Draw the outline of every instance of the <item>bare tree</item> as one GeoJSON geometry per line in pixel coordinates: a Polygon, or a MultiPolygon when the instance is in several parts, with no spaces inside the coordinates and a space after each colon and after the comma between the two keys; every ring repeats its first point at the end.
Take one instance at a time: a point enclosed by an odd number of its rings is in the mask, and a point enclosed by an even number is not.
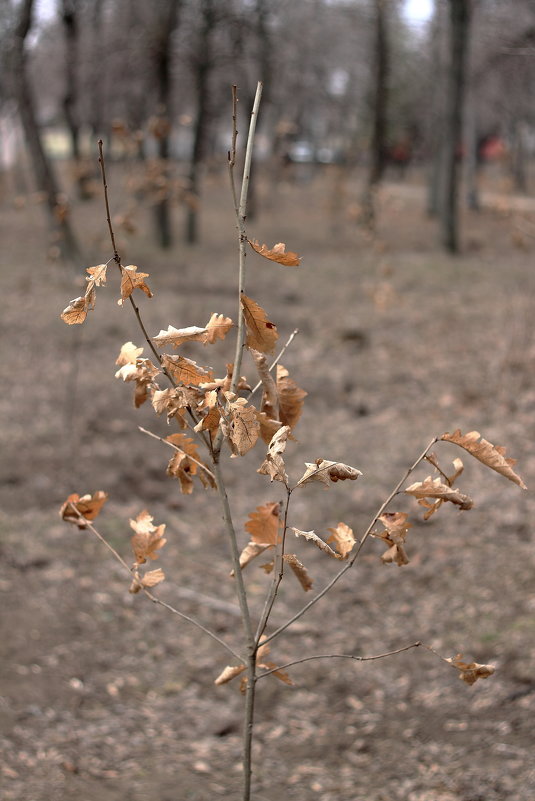
{"type": "Polygon", "coordinates": [[[442,246],[451,253],[457,253],[459,249],[459,223],[458,202],[460,173],[459,166],[459,150],[462,139],[463,107],[467,80],[467,57],[471,12],[471,0],[449,0],[450,32],[449,30],[450,58],[447,94],[447,103],[444,124],[443,155],[443,201],[440,212],[442,246]]]}
{"type": "Polygon", "coordinates": [[[192,57],[192,65],[194,77],[197,105],[193,129],[193,143],[190,162],[189,175],[189,188],[191,199],[187,209],[186,228],[185,237],[188,244],[194,244],[198,241],[199,235],[198,225],[199,221],[200,171],[203,156],[209,118],[209,79],[215,64],[213,49],[213,37],[219,17],[216,0],[200,0],[199,4],[200,18],[200,24],[196,47],[192,57]]]}
{"type": "Polygon", "coordinates": [[[53,170],[42,143],[37,119],[35,103],[27,72],[27,63],[26,40],[32,24],[33,0],[22,0],[14,25],[11,52],[11,67],[19,113],[31,159],[37,189],[45,194],[50,226],[63,256],[74,261],[80,259],[80,251],[69,220],[67,205],[61,198],[58,184],[53,170]]]}
{"type": "Polygon", "coordinates": [[[387,110],[388,89],[389,53],[387,27],[387,0],[374,0],[374,30],[373,53],[372,86],[373,106],[372,129],[370,147],[370,163],[362,198],[362,222],[373,228],[375,218],[374,199],[375,190],[383,175],[386,162],[387,110]]]}
{"type": "MultiPolygon", "coordinates": [[[[172,94],[172,48],[173,36],[178,24],[181,0],[167,0],[158,4],[156,21],[151,43],[151,47],[156,79],[157,107],[157,116],[153,129],[158,145],[158,156],[167,184],[169,177],[168,161],[170,153],[169,144],[171,129],[170,117],[172,94]]],[[[165,190],[155,206],[155,218],[158,234],[159,243],[162,248],[169,248],[172,243],[169,200],[169,192],[165,190]]]]}

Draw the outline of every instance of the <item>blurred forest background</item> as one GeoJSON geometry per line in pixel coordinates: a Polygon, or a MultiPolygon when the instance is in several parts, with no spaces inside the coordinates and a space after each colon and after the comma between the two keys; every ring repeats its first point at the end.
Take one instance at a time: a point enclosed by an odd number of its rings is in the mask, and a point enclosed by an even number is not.
{"type": "MultiPolygon", "coordinates": [[[[432,435],[476,429],[514,457],[528,488],[535,483],[535,334],[533,327],[535,287],[535,4],[530,0],[91,0],[0,0],[0,215],[1,337],[0,590],[2,601],[1,774],[5,801],[192,801],[240,797],[241,697],[233,688],[212,685],[227,656],[127,590],[128,580],[87,533],[68,530],[56,511],[70,492],[109,491],[100,527],[128,561],[129,519],[145,508],[168,527],[160,597],[204,622],[239,647],[239,624],[217,498],[199,490],[186,499],[166,472],[167,448],[137,431],[140,424],[166,437],[167,422],[133,406],[130,386],[113,378],[122,343],[144,344],[134,316],[117,306],[113,276],[83,326],[66,326],[58,317],[70,299],[83,293],[85,268],[111,259],[96,141],[103,139],[113,221],[123,262],[146,272],[155,297],[139,299],[147,331],[203,324],[214,311],[236,319],[237,244],[227,165],[231,136],[231,85],[238,85],[239,168],[257,80],[264,82],[248,210],[248,236],[270,245],[282,241],[302,256],[302,267],[284,269],[249,253],[248,286],[286,341],[295,327],[300,331],[282,361],[309,395],[285,463],[296,477],[317,457],[345,461],[365,474],[354,486],[295,495],[292,526],[323,531],[344,519],[358,534],[432,435]]],[[[504,801],[533,801],[534,629],[533,495],[468,463],[459,486],[475,498],[472,512],[445,508],[424,525],[420,511],[400,497],[391,509],[410,513],[409,566],[381,566],[381,544],[371,540],[356,569],[272,648],[278,664],[317,651],[375,654],[421,639],[449,657],[457,653],[498,667],[494,677],[469,689],[421,651],[362,665],[318,662],[294,669],[295,688],[263,685],[259,696],[254,801],[504,801]]],[[[241,546],[247,541],[244,523],[255,506],[278,500],[278,492],[254,472],[265,454],[260,444],[252,454],[224,465],[241,546]]],[[[291,578],[282,586],[273,626],[303,605],[303,592],[291,578]]],[[[333,571],[306,543],[297,546],[319,589],[333,571]]],[[[263,607],[265,573],[250,565],[246,577],[254,615],[263,607]]],[[[223,373],[234,347],[220,342],[202,355],[223,373]]],[[[183,351],[197,360],[194,342],[183,351]]],[[[254,384],[254,364],[243,365],[254,384]]]]}

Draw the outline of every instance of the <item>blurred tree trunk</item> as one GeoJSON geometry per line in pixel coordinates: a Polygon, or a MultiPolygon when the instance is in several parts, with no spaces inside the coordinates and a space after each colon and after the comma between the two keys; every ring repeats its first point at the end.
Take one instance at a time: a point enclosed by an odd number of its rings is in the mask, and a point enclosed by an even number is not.
{"type": "Polygon", "coordinates": [[[37,120],[35,104],[27,73],[27,59],[25,42],[32,24],[33,0],[22,0],[14,29],[13,44],[11,53],[13,74],[19,112],[32,165],[37,189],[45,195],[46,205],[48,212],[50,229],[63,257],[73,261],[80,260],[80,250],[69,221],[67,205],[61,201],[59,189],[53,169],[42,144],[37,120]]]}
{"type": "Polygon", "coordinates": [[[89,175],[84,169],[81,157],[80,144],[80,129],[77,110],[78,90],[77,74],[79,37],[78,32],[78,18],[76,12],[76,0],[62,0],[61,14],[65,37],[65,93],[63,99],[63,110],[70,136],[72,156],[78,190],[78,195],[81,200],[86,200],[90,196],[87,190],[87,182],[89,175]]]}
{"type": "Polygon", "coordinates": [[[459,249],[459,219],[458,204],[460,172],[459,167],[460,154],[459,150],[462,145],[463,108],[467,79],[467,57],[471,12],[471,0],[449,0],[450,24],[450,58],[448,79],[447,100],[444,129],[443,166],[443,200],[440,211],[441,239],[444,248],[451,253],[457,253],[459,249]]]}
{"type": "Polygon", "coordinates": [[[156,34],[154,38],[153,49],[156,75],[157,93],[157,118],[154,130],[158,145],[158,156],[165,182],[161,197],[155,205],[155,220],[159,243],[162,248],[169,248],[172,244],[169,189],[169,177],[170,135],[172,128],[170,118],[171,113],[172,81],[171,69],[172,65],[172,39],[177,26],[181,0],[167,0],[165,5],[161,3],[157,6],[158,14],[156,34]]]}
{"type": "Polygon", "coordinates": [[[197,110],[193,130],[194,134],[189,173],[189,182],[190,200],[187,207],[186,228],[185,237],[188,244],[196,244],[199,239],[200,170],[204,153],[204,147],[209,119],[209,80],[214,64],[212,49],[212,35],[217,22],[216,0],[201,0],[200,4],[201,22],[197,49],[193,63],[195,87],[197,99],[197,110]]]}
{"type": "Polygon", "coordinates": [[[104,108],[104,100],[102,66],[102,60],[104,56],[104,49],[102,25],[102,16],[103,0],[92,0],[90,11],[90,22],[93,34],[93,42],[91,66],[90,110],[89,114],[91,130],[95,143],[102,137],[107,151],[109,146],[109,127],[105,132],[102,120],[104,108]]]}
{"type": "Polygon", "coordinates": [[[429,116],[429,137],[431,144],[431,166],[429,177],[427,203],[427,214],[431,217],[438,217],[440,213],[440,206],[442,193],[443,163],[442,153],[443,139],[444,103],[443,103],[446,66],[446,57],[445,48],[447,44],[444,34],[446,26],[444,16],[446,9],[439,0],[435,0],[431,31],[431,58],[430,91],[431,98],[429,116]]]}
{"type": "MultiPolygon", "coordinates": [[[[254,37],[254,54],[258,67],[255,75],[251,76],[251,80],[247,80],[247,87],[242,95],[244,99],[243,103],[245,111],[249,116],[253,106],[258,81],[263,82],[262,99],[263,117],[270,102],[271,90],[271,81],[273,70],[273,44],[271,40],[268,23],[269,7],[269,0],[256,0],[252,9],[253,18],[250,27],[254,37]]],[[[254,219],[258,213],[257,171],[254,167],[254,153],[249,181],[247,211],[248,220],[254,219]]],[[[242,51],[246,43],[242,40],[249,35],[249,31],[240,27],[240,44],[242,51]]],[[[249,125],[247,119],[244,125],[249,125]]]]}
{"type": "Polygon", "coordinates": [[[516,192],[523,194],[527,193],[527,159],[526,134],[526,126],[523,121],[517,117],[511,121],[510,129],[511,149],[511,172],[513,180],[513,185],[516,192]]]}
{"type": "Polygon", "coordinates": [[[389,51],[387,29],[387,0],[374,0],[375,13],[374,22],[374,39],[372,84],[373,106],[373,114],[369,169],[361,201],[362,209],[362,223],[373,229],[375,222],[375,206],[374,197],[376,189],[384,173],[386,161],[387,109],[388,91],[389,51]]]}

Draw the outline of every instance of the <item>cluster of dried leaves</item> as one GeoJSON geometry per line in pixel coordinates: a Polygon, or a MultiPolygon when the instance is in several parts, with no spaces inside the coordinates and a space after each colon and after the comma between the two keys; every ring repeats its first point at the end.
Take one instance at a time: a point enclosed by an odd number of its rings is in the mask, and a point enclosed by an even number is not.
{"type": "MultiPolygon", "coordinates": [[[[387,546],[381,561],[402,566],[410,563],[405,546],[411,525],[407,513],[386,511],[386,503],[360,541],[344,521],[328,529],[330,536],[325,539],[312,530],[307,532],[287,523],[290,495],[297,489],[320,483],[325,489],[338,482],[358,479],[362,474],[356,467],[323,458],[305,464],[305,472],[292,486],[283,460],[287,444],[300,417],[306,392],[297,386],[281,363],[268,366],[266,355],[274,351],[279,335],[262,306],[242,293],[240,300],[246,334],[245,342],[263,390],[258,408],[250,402],[252,391],[245,375],[233,380],[234,364],[227,364],[224,377],[216,378],[213,369],[177,353],[157,352],[195,342],[208,346],[224,339],[233,326],[232,319],[213,312],[206,325],[177,328],[170,325],[149,340],[158,364],[142,356],[143,349],[127,341],[118,355],[116,377],[134,384],[134,403],[137,408],[149,399],[155,412],[179,429],[164,440],[175,451],[167,466],[167,474],[178,480],[183,494],[191,494],[196,477],[205,488],[216,487],[215,475],[201,457],[196,440],[183,432],[187,429],[206,446],[214,466],[219,457],[218,442],[226,441],[232,457],[243,457],[261,440],[269,446],[257,472],[283,484],[288,495],[284,515],[279,501],[262,504],[250,513],[245,528],[250,538],[240,553],[239,564],[241,571],[262,553],[272,557],[259,566],[267,573],[273,572],[277,564],[281,579],[287,564],[305,592],[312,588],[313,581],[297,554],[286,551],[286,535],[291,530],[299,540],[311,543],[333,560],[354,560],[369,533],[387,546]],[[164,375],[172,386],[163,389],[157,380],[164,375]]],[[[455,485],[463,472],[463,462],[454,458],[452,471],[443,470],[436,454],[427,452],[420,458],[430,463],[438,474],[413,483],[399,492],[412,497],[423,507],[426,521],[448,502],[462,512],[473,508],[473,500],[455,485]]],[[[129,522],[134,532],[131,543],[135,558],[130,592],[134,593],[154,587],[165,578],[162,569],[145,571],[146,561],[156,559],[165,541],[165,525],[154,526],[152,516],[145,510],[129,522]]],[[[455,444],[488,467],[525,489],[525,484],[514,470],[515,460],[505,456],[505,449],[491,444],[475,430],[464,435],[458,429],[452,434],[446,433],[436,440],[455,444]]],[[[95,304],[96,288],[106,284],[107,264],[89,268],[85,295],[73,300],[60,316],[68,324],[81,324],[95,304]]],[[[83,529],[96,517],[108,497],[103,491],[90,496],[70,495],[60,511],[63,518],[83,529]]],[[[121,273],[120,306],[137,289],[152,297],[145,280],[149,275],[117,263],[121,273]]],[[[271,248],[248,239],[252,249],[265,258],[285,266],[299,266],[300,258],[280,243],[271,248]]],[[[446,660],[460,672],[460,679],[470,684],[495,672],[493,666],[464,662],[459,655],[446,660]]],[[[287,674],[266,660],[269,645],[263,644],[257,649],[257,665],[285,683],[293,684],[287,674]]],[[[222,685],[246,671],[246,664],[227,666],[214,683],[222,685]]],[[[242,690],[248,681],[242,675],[242,690]]]]}

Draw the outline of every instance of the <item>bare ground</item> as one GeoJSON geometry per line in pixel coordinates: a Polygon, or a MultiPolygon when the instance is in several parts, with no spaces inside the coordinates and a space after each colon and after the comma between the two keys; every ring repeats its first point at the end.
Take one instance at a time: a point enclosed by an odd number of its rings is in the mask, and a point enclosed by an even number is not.
{"type": "MultiPolygon", "coordinates": [[[[143,343],[130,310],[116,308],[116,286],[101,290],[84,329],[66,328],[57,315],[84,282],[56,263],[48,263],[40,209],[29,202],[22,211],[5,202],[2,213],[2,447],[0,513],[3,672],[1,708],[2,798],[6,801],[197,801],[240,798],[241,698],[236,686],[213,687],[213,679],[228,661],[224,650],[128,590],[128,579],[95,539],[60,522],[56,511],[69,492],[108,490],[111,499],[97,523],[110,542],[129,560],[129,519],[145,507],[168,528],[168,543],[160,561],[169,579],[158,589],[160,597],[201,620],[238,646],[240,618],[205,602],[204,595],[235,605],[217,499],[199,489],[188,499],[166,475],[167,449],[137,431],[139,424],[166,436],[165,422],[131,406],[131,387],[114,379],[114,361],[123,341],[143,343]]],[[[421,193],[391,185],[382,191],[379,236],[371,239],[354,225],[353,190],[331,175],[303,186],[281,185],[274,196],[263,186],[264,215],[250,225],[250,234],[270,244],[282,240],[304,256],[302,269],[286,270],[250,255],[248,293],[265,307],[285,340],[296,325],[301,332],[282,361],[309,394],[286,464],[297,479],[305,462],[322,456],[356,465],[365,476],[353,485],[303,489],[292,504],[291,525],[321,533],[341,520],[362,533],[378,506],[431,438],[446,431],[479,429],[492,443],[506,444],[529,488],[535,482],[534,291],[535,215],[495,194],[484,213],[464,219],[463,256],[449,259],[437,250],[435,225],[421,215],[421,193]]],[[[406,545],[412,562],[404,568],[380,564],[381,542],[370,541],[360,561],[329,595],[272,646],[278,663],[318,652],[374,654],[422,639],[448,657],[460,652],[478,662],[496,664],[495,676],[468,688],[455,671],[421,648],[378,662],[317,661],[292,669],[293,689],[269,679],[259,686],[255,750],[254,801],[534,801],[533,741],[535,628],[533,497],[467,457],[460,487],[474,497],[475,509],[463,513],[447,505],[427,524],[411,499],[399,497],[390,510],[409,511],[413,525],[406,545]]],[[[189,250],[179,246],[165,256],[153,248],[147,220],[139,213],[139,233],[123,241],[124,260],[150,273],[155,299],[140,302],[148,329],[204,324],[213,310],[235,316],[235,238],[226,182],[214,175],[206,180],[202,246],[189,250]]],[[[254,473],[264,453],[261,445],[247,458],[224,465],[238,530],[256,505],[280,498],[280,489],[254,473]]],[[[101,208],[97,200],[74,211],[92,265],[110,257],[101,208]]],[[[298,542],[296,550],[320,589],[337,568],[318,551],[298,542]]],[[[303,604],[303,592],[289,576],[274,612],[275,625],[303,604]]],[[[220,373],[233,348],[222,343],[209,353],[191,344],[186,355],[208,361],[220,373]]],[[[254,564],[247,571],[253,608],[261,609],[267,578],[254,564]]],[[[444,445],[444,462],[460,454],[444,445]]]]}

